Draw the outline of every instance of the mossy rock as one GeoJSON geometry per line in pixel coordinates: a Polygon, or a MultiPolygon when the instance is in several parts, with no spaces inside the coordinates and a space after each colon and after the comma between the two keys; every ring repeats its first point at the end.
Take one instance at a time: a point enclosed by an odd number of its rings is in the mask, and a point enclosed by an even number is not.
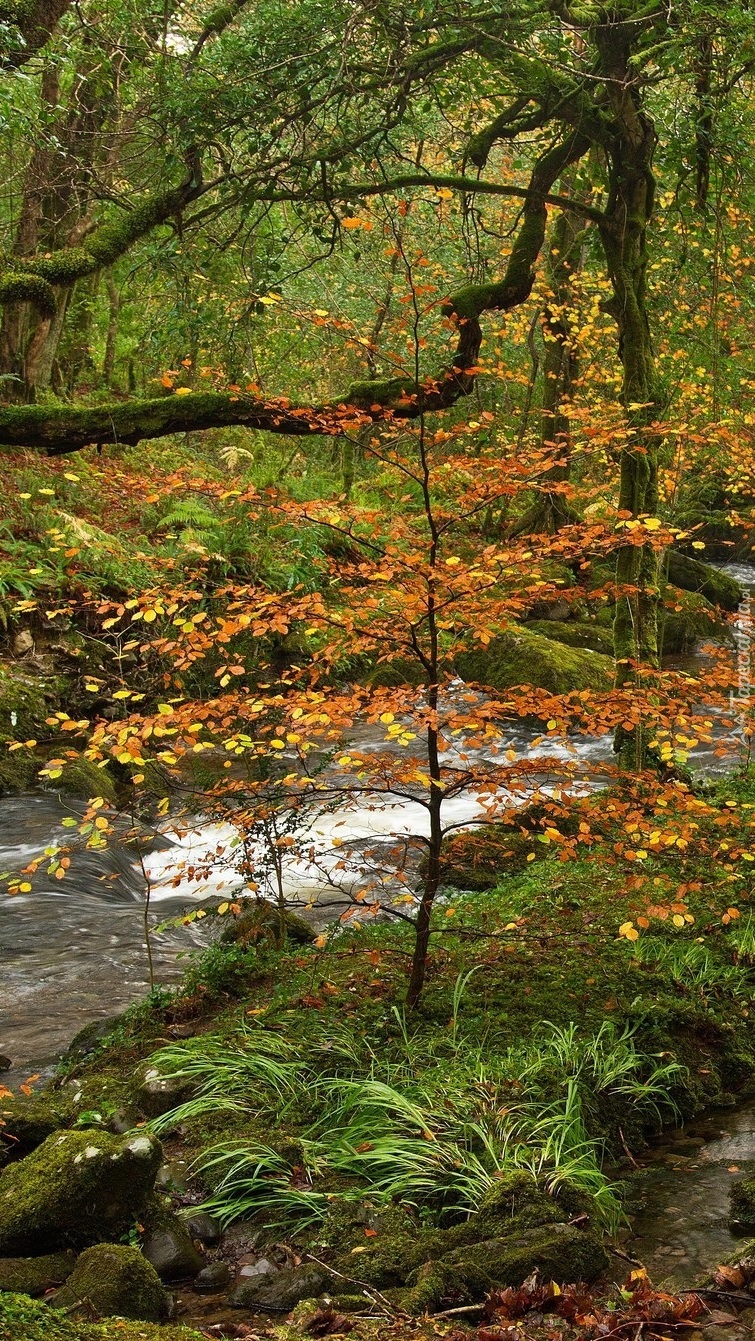
{"type": "Polygon", "coordinates": [[[671,549],[666,556],[668,581],[673,585],[687,591],[699,593],[714,605],[728,611],[737,611],[744,595],[742,587],[733,577],[707,564],[671,549]]]}
{"type": "Polygon", "coordinates": [[[92,1309],[101,1316],[115,1316],[158,1323],[166,1320],[169,1315],[169,1301],[154,1267],[146,1260],[138,1249],[129,1245],[104,1243],[93,1246],[81,1254],[67,1282],[56,1294],[54,1304],[70,1313],[80,1312],[84,1316],[91,1316],[92,1309]]]}
{"type": "Polygon", "coordinates": [[[536,1270],[543,1280],[562,1282],[593,1281],[607,1266],[609,1260],[598,1237],[573,1225],[560,1223],[534,1228],[465,1246],[419,1268],[409,1282],[410,1288],[397,1293],[396,1299],[409,1314],[416,1315],[449,1304],[472,1302],[483,1299],[492,1289],[519,1285],[536,1270]]]}
{"type": "Polygon", "coordinates": [[[749,1231],[755,1230],[755,1176],[737,1181],[730,1189],[730,1206],[729,1223],[733,1229],[749,1231]]]}
{"type": "Polygon", "coordinates": [[[195,1330],[178,1325],[151,1324],[140,1321],[118,1321],[96,1323],[74,1318],[55,1308],[22,1294],[2,1294],[0,1298],[0,1341],[203,1341],[202,1335],[195,1330]]]}
{"type": "MultiPolygon", "coordinates": [[[[23,793],[30,790],[35,784],[40,769],[40,760],[27,748],[9,753],[0,753],[0,795],[9,795],[23,793]]],[[[4,743],[0,738],[0,749],[4,749],[4,743]]]]}
{"type": "Polygon", "coordinates": [[[501,691],[523,685],[531,685],[560,695],[586,689],[605,690],[612,688],[614,674],[613,664],[609,658],[589,650],[569,647],[524,628],[515,628],[495,639],[485,648],[466,652],[457,657],[456,667],[463,680],[501,691]]]}
{"type": "Polygon", "coordinates": [[[364,681],[371,688],[397,688],[406,686],[419,687],[424,681],[424,672],[420,663],[409,658],[397,657],[391,660],[381,663],[375,666],[364,675],[364,681]]]}
{"type": "Polygon", "coordinates": [[[81,757],[64,763],[60,776],[50,781],[49,786],[60,793],[85,800],[97,797],[102,797],[109,802],[116,802],[116,789],[114,781],[106,768],[101,768],[86,758],[81,757]]]}
{"type": "Polygon", "coordinates": [[[49,714],[48,700],[53,691],[53,682],[22,670],[12,662],[0,666],[0,741],[26,740],[41,734],[44,727],[45,719],[49,714]]]}
{"type": "Polygon", "coordinates": [[[162,1155],[161,1146],[154,1136],[145,1132],[120,1137],[101,1131],[73,1131],[55,1132],[23,1160],[7,1165],[0,1173],[0,1254],[11,1255],[48,1252],[67,1247],[82,1247],[120,1235],[128,1229],[143,1210],[152,1190],[162,1155]]]}
{"type": "Polygon", "coordinates": [[[732,636],[728,625],[721,620],[715,607],[703,596],[698,593],[666,588],[665,607],[661,617],[660,642],[662,653],[667,655],[690,651],[699,641],[731,642],[732,636]]]}
{"type": "Polygon", "coordinates": [[[76,1255],[71,1251],[34,1257],[14,1258],[0,1258],[0,1292],[13,1292],[36,1297],[42,1296],[49,1290],[64,1283],[72,1273],[76,1262],[76,1255]]]}
{"type": "Polygon", "coordinates": [[[316,932],[306,920],[289,910],[282,911],[268,900],[260,900],[248,904],[238,916],[225,928],[220,941],[227,944],[233,943],[248,946],[257,944],[262,940],[272,940],[277,944],[286,939],[299,944],[312,943],[316,938],[316,932]]]}
{"type": "Polygon", "coordinates": [[[0,1163],[28,1155],[54,1133],[68,1126],[74,1119],[74,1109],[70,1100],[57,1093],[30,1097],[12,1096],[3,1100],[0,1105],[0,1163]]]}
{"type": "Polygon", "coordinates": [[[514,1239],[542,1226],[563,1224],[577,1211],[588,1209],[586,1201],[566,1184],[557,1197],[548,1192],[531,1173],[523,1170],[509,1173],[496,1182],[482,1200],[478,1210],[461,1223],[438,1229],[420,1227],[405,1207],[395,1206],[372,1211],[368,1203],[336,1206],[327,1218],[319,1240],[337,1247],[336,1268],[346,1274],[354,1268],[353,1247],[360,1248],[358,1276],[360,1280],[382,1289],[398,1287],[412,1279],[412,1273],[430,1261],[444,1261],[449,1254],[471,1250],[479,1243],[501,1238],[514,1239]],[[365,1237],[365,1227],[376,1231],[369,1237],[365,1237]]]}
{"type": "Polygon", "coordinates": [[[613,656],[613,638],[610,630],[590,620],[563,621],[542,619],[528,621],[526,627],[530,631],[551,639],[566,646],[590,650],[608,657],[613,656]]]}

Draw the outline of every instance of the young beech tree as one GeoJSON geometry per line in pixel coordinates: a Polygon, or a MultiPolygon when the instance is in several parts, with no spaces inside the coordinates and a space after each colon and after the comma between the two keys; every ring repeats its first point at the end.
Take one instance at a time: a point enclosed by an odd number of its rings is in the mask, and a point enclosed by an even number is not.
{"type": "MultiPolygon", "coordinates": [[[[381,861],[397,868],[406,892],[387,904],[394,916],[410,918],[415,932],[406,1003],[416,1007],[424,984],[444,842],[453,832],[507,817],[557,773],[565,794],[581,778],[577,764],[512,754],[507,745],[513,721],[539,719],[545,739],[560,740],[569,727],[592,734],[642,727],[667,740],[690,715],[688,700],[702,695],[699,684],[674,676],[651,689],[598,687],[560,695],[522,683],[498,692],[487,686],[483,658],[517,633],[517,621],[539,601],[590,598],[585,588],[564,586],[564,564],[583,564],[585,552],[608,555],[628,541],[612,527],[573,525],[547,535],[488,544],[480,522],[490,509],[533,489],[552,490],[553,449],[506,453],[498,440],[485,445],[464,427],[448,429],[422,416],[414,426],[374,431],[367,449],[382,471],[383,502],[369,505],[344,498],[303,503],[249,489],[237,500],[251,511],[272,509],[282,525],[315,525],[335,540],[316,591],[272,592],[263,585],[228,581],[210,611],[197,609],[200,592],[169,585],[126,602],[101,602],[101,614],[108,627],[128,630],[145,662],[156,652],[166,668],[163,701],[143,713],[137,691],[118,690],[119,719],[69,725],[83,737],[91,761],[115,761],[125,790],[133,789],[135,812],[159,769],[174,797],[172,823],[188,825],[197,809],[236,828],[241,880],[259,886],[259,841],[281,898],[283,857],[307,858],[318,820],[336,810],[348,822],[349,807],[420,807],[421,868],[406,862],[406,837],[400,822],[381,861]],[[251,640],[293,633],[306,647],[300,663],[282,672],[263,667],[251,640]],[[216,657],[217,697],[190,698],[182,689],[186,674],[216,657]],[[190,777],[197,762],[220,777],[193,790],[190,777]],[[364,725],[384,731],[384,747],[359,745],[364,725]],[[348,684],[348,667],[358,663],[368,684],[348,684]],[[479,684],[460,685],[458,667],[479,684]]],[[[361,851],[330,876],[349,887],[352,909],[379,910],[384,873],[361,851]]],[[[174,875],[202,880],[231,849],[214,837],[206,852],[199,846],[174,875]]],[[[100,798],[94,799],[82,827],[90,843],[107,843],[113,822],[100,798]]],[[[560,802],[545,810],[542,837],[568,856],[578,849],[559,829],[560,802]]],[[[666,545],[676,533],[637,525],[628,538],[639,548],[666,545]]],[[[53,781],[66,761],[66,750],[46,770],[53,781]]],[[[57,853],[52,862],[64,875],[71,858],[57,853]]],[[[579,843],[592,841],[590,823],[580,830],[579,843]]]]}

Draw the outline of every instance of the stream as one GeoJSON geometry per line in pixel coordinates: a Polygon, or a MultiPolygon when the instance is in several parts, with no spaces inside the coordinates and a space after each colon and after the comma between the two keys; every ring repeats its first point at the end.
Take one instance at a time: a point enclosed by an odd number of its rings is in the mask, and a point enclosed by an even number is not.
{"type": "MultiPolygon", "coordinates": [[[[0,897],[0,1053],[9,1055],[13,1066],[0,1080],[13,1088],[34,1072],[47,1077],[75,1033],[86,1023],[118,1013],[145,994],[149,980],[145,941],[145,869],[149,883],[152,926],[210,894],[229,894],[242,883],[234,868],[232,826],[201,826],[189,832],[163,832],[141,864],[130,846],[116,843],[102,851],[79,851],[64,882],[44,878],[42,865],[31,893],[0,897]],[[209,867],[204,854],[221,849],[209,867]]],[[[652,1149],[633,1181],[648,1203],[634,1215],[629,1251],[647,1262],[654,1280],[686,1285],[737,1248],[727,1226],[728,1189],[735,1173],[755,1172],[755,1101],[675,1132],[652,1149]]],[[[342,913],[367,866],[383,870],[384,902],[402,890],[389,870],[395,843],[424,833],[427,812],[417,803],[363,795],[356,804],[313,816],[307,831],[307,850],[294,852],[284,870],[284,892],[290,901],[306,905],[311,921],[323,926],[342,913]]],[[[0,873],[16,872],[54,843],[70,843],[72,831],[62,821],[81,815],[81,805],[48,792],[0,799],[0,873]]],[[[543,790],[559,786],[558,758],[579,768],[580,789],[602,786],[604,770],[612,755],[611,737],[578,738],[561,745],[533,743],[533,730],[522,724],[511,730],[499,753],[513,750],[519,758],[548,758],[536,783],[543,790]]],[[[208,924],[193,923],[152,938],[155,982],[169,985],[184,973],[186,955],[209,943],[208,924]]],[[[689,759],[696,771],[711,778],[735,765],[743,740],[731,735],[726,759],[715,752],[725,733],[721,727],[713,744],[697,746],[689,759]]],[[[445,822],[472,823],[481,812],[476,796],[462,795],[450,801],[445,822]]],[[[708,660],[701,648],[666,664],[701,675],[708,660]]],[[[358,749],[385,750],[384,730],[362,728],[358,749]]],[[[739,564],[726,567],[749,590],[755,589],[755,566],[739,564]]],[[[744,645],[749,664],[749,625],[747,613],[736,630],[740,657],[744,645]]]]}

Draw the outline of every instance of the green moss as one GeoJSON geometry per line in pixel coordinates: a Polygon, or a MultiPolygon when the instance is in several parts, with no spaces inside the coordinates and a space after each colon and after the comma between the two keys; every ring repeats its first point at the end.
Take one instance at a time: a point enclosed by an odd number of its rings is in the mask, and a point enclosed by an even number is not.
{"type": "Polygon", "coordinates": [[[28,674],[11,663],[0,667],[0,743],[29,739],[43,733],[45,720],[49,714],[48,699],[54,689],[53,682],[40,677],[28,674]]]}
{"type": "Polygon", "coordinates": [[[168,1315],[168,1299],[155,1270],[137,1248],[123,1244],[98,1244],[83,1252],[67,1282],[55,1295],[55,1305],[71,1313],[81,1312],[85,1316],[91,1316],[92,1309],[102,1316],[116,1316],[153,1322],[164,1322],[168,1315]]]}
{"type": "Polygon", "coordinates": [[[457,657],[456,668],[464,680],[500,690],[528,684],[559,694],[585,689],[606,690],[613,684],[613,666],[608,658],[592,651],[565,646],[524,628],[517,628],[492,641],[487,648],[466,652],[457,657]]]}
{"type": "Polygon", "coordinates": [[[0,1255],[50,1251],[70,1246],[83,1246],[121,1234],[128,1229],[150,1195],[161,1158],[161,1147],[155,1138],[144,1133],[118,1138],[100,1130],[56,1132],[22,1160],[8,1165],[0,1173],[0,1255]]]}
{"type": "Polygon", "coordinates": [[[14,1292],[36,1297],[41,1296],[53,1287],[61,1285],[70,1275],[76,1262],[75,1253],[67,1252],[28,1258],[0,1258],[0,1292],[14,1292]]]}
{"type": "Polygon", "coordinates": [[[699,642],[704,640],[731,641],[729,626],[722,622],[715,607],[703,596],[695,592],[667,588],[665,594],[665,610],[661,614],[660,645],[665,655],[689,651],[699,642]]]}
{"type": "Polygon", "coordinates": [[[57,1092],[31,1097],[15,1096],[4,1099],[0,1104],[0,1162],[4,1156],[14,1159],[30,1153],[55,1132],[67,1127],[73,1120],[74,1113],[72,1104],[57,1092]]]}
{"type": "Polygon", "coordinates": [[[755,1230],[755,1178],[751,1177],[740,1180],[733,1185],[730,1192],[730,1223],[734,1229],[755,1230]]]}
{"type": "Polygon", "coordinates": [[[385,406],[393,404],[403,397],[416,395],[416,388],[409,379],[399,377],[394,379],[355,381],[341,397],[337,397],[336,401],[368,410],[374,404],[385,406]]]}
{"type": "Polygon", "coordinates": [[[192,1329],[176,1325],[163,1326],[142,1322],[115,1322],[93,1323],[76,1319],[50,1306],[22,1295],[0,1295],[0,1341],[202,1341],[201,1334],[192,1329]]]}
{"type": "Polygon", "coordinates": [[[610,630],[588,620],[561,621],[543,619],[539,620],[528,620],[526,626],[527,630],[573,648],[587,649],[611,658],[613,652],[613,639],[610,630]]]}
{"type": "Polygon", "coordinates": [[[482,1299],[492,1289],[519,1284],[536,1269],[543,1280],[565,1281],[592,1281],[608,1266],[608,1258],[600,1242],[594,1235],[567,1224],[556,1224],[532,1229],[463,1247],[418,1269],[409,1289],[398,1292],[397,1299],[406,1311],[415,1315],[434,1309],[443,1304],[482,1299]]]}
{"type": "Polygon", "coordinates": [[[46,280],[35,274],[12,273],[0,281],[0,306],[17,302],[27,302],[32,304],[43,317],[53,317],[56,311],[56,302],[53,288],[46,280]]]}
{"type": "Polygon", "coordinates": [[[724,573],[709,565],[674,550],[669,550],[666,555],[667,575],[670,583],[687,591],[697,592],[713,604],[732,612],[737,610],[743,598],[743,591],[739,583],[728,574],[724,573]]]}
{"type": "Polygon", "coordinates": [[[88,800],[97,796],[113,803],[116,799],[116,787],[106,767],[101,768],[83,756],[77,759],[67,762],[63,765],[61,775],[49,784],[56,790],[66,795],[88,800]]]}

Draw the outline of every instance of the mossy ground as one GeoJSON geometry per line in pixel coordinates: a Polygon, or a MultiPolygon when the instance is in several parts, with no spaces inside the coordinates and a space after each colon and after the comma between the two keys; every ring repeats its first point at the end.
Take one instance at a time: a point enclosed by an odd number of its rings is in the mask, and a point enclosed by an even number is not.
{"type": "MultiPolygon", "coordinates": [[[[743,779],[713,800],[695,843],[632,864],[616,856],[616,832],[607,822],[602,839],[577,859],[561,861],[557,842],[544,842],[537,811],[500,831],[456,842],[448,872],[459,885],[482,868],[491,887],[474,893],[447,887],[437,905],[426,991],[408,1026],[413,1043],[407,1053],[407,1023],[402,1007],[412,943],[410,926],[386,921],[338,931],[324,946],[289,944],[279,950],[268,941],[216,944],[194,963],[178,993],[159,992],[127,1014],[94,1055],[70,1067],[82,1092],[78,1106],[108,1115],[118,1105],[134,1105],[138,1065],[176,1035],[194,1034],[230,1047],[247,1037],[250,1023],[310,1056],[329,1038],[349,1044],[356,1056],[405,1061],[421,1083],[431,1040],[441,1040],[444,1091],[452,1102],[458,1071],[474,1048],[491,1058],[511,1048],[537,1045],[548,1025],[576,1027],[579,1037],[593,1036],[606,1021],[635,1030],[636,1045],[648,1054],[679,1063],[667,1095],[681,1115],[727,1101],[753,1084],[755,1060],[750,1014],[755,1004],[754,956],[743,950],[741,932],[754,908],[748,866],[735,869],[724,851],[715,860],[704,850],[711,831],[734,825],[740,841],[755,824],[755,782],[743,779]],[[619,927],[650,910],[649,924],[634,943],[619,934],[619,927]],[[704,972],[690,971],[684,955],[701,947],[707,956],[704,972]],[[474,967],[461,996],[453,997],[460,976],[474,967]],[[670,912],[681,896],[690,922],[670,912]],[[671,954],[662,961],[647,952],[652,945],[671,954]]],[[[356,1234],[360,1277],[386,1282],[395,1256],[395,1277],[413,1308],[422,1299],[410,1294],[419,1238],[454,1271],[449,1250],[471,1247],[460,1219],[433,1213],[410,1226],[379,1226],[374,1238],[338,1219],[336,1206],[346,1184],[329,1175],[333,1212],[309,1237],[310,1249],[341,1265],[351,1257],[356,1234]]],[[[318,1116],[318,1092],[287,1104],[275,1124],[254,1112],[198,1112],[167,1137],[169,1157],[188,1163],[212,1145],[251,1140],[271,1146],[294,1168],[300,1163],[300,1137],[318,1116]]],[[[655,1119],[625,1101],[603,1098],[586,1111],[588,1137],[604,1147],[607,1159],[621,1163],[627,1146],[640,1150],[655,1119]]],[[[563,835],[578,833],[580,817],[576,810],[559,822],[563,835]]],[[[442,1265],[432,1288],[446,1290],[442,1265]]]]}
{"type": "Polygon", "coordinates": [[[101,1323],[92,1323],[71,1318],[65,1313],[22,1295],[2,1294],[0,1298],[0,1341],[202,1341],[200,1332],[181,1326],[166,1326],[113,1318],[101,1323]]]}

